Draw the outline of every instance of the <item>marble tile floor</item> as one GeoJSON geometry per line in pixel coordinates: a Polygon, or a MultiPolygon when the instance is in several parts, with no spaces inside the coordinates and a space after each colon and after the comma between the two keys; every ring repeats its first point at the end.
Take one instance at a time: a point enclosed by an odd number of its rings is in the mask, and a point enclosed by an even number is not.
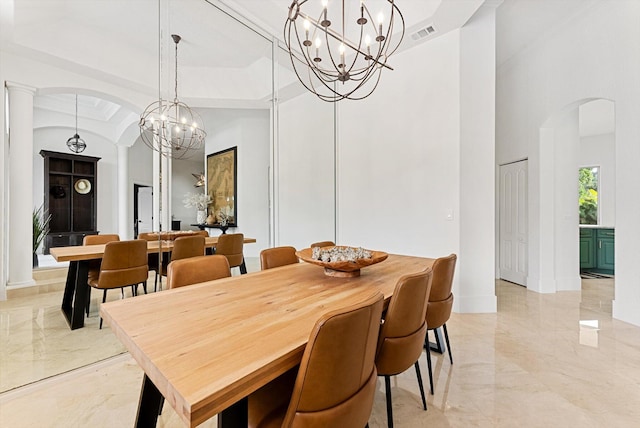
{"type": "MultiPolygon", "coordinates": [[[[453,314],[448,324],[453,351],[454,365],[450,364],[447,356],[433,353],[435,394],[428,396],[429,411],[422,411],[414,370],[410,370],[394,378],[392,385],[395,427],[404,427],[629,427],[638,426],[640,417],[640,328],[610,318],[613,280],[583,280],[582,292],[562,292],[546,295],[528,292],[525,288],[497,280],[498,314],[453,314]]],[[[127,353],[114,353],[101,361],[0,393],[0,427],[59,427],[89,426],[108,427],[133,426],[143,372],[127,353]]],[[[369,427],[386,427],[384,383],[380,379],[369,427]]],[[[182,427],[182,423],[171,407],[165,406],[158,427],[182,427]]],[[[36,300],[31,309],[33,314],[47,312],[45,297],[36,300]]],[[[14,332],[5,325],[5,310],[0,302],[3,345],[6,335],[14,332]]],[[[106,340],[110,333],[108,328],[94,339],[93,345],[106,340]]],[[[420,361],[426,386],[428,382],[425,356],[420,361]]],[[[4,360],[0,375],[12,377],[15,373],[5,371],[4,360]]],[[[55,310],[58,306],[59,293],[49,304],[55,310]]],[[[51,359],[68,359],[67,353],[62,352],[51,359]]],[[[201,426],[216,426],[215,418],[201,426]]],[[[27,365],[18,370],[33,370],[27,365]]],[[[30,338],[36,339],[37,334],[32,332],[30,338]]],[[[88,331],[98,327],[89,325],[88,331]]],[[[28,337],[19,339],[28,343],[28,337]]]]}

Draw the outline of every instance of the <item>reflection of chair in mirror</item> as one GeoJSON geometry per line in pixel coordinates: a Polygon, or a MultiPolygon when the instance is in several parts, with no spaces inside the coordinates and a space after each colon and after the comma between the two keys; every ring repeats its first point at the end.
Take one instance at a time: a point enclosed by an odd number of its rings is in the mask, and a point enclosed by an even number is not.
{"type": "Polygon", "coordinates": [[[215,254],[224,255],[228,260],[230,268],[238,267],[242,275],[247,273],[243,254],[244,236],[242,233],[236,233],[234,234],[222,234],[219,236],[215,251],[215,254]]]}
{"type": "MultiPolygon", "coordinates": [[[[437,344],[441,347],[442,344],[437,329],[443,328],[446,343],[446,347],[449,355],[450,363],[453,364],[451,351],[446,323],[450,317],[453,303],[452,285],[457,257],[454,253],[448,256],[436,259],[432,266],[433,275],[432,288],[429,297],[426,318],[427,325],[429,330],[434,330],[437,344]]],[[[429,373],[430,386],[431,394],[434,394],[431,360],[429,338],[428,340],[428,330],[425,336],[426,353],[429,373]]]]}
{"type": "MultiPolygon", "coordinates": [[[[87,235],[83,237],[83,245],[98,245],[120,240],[119,235],[117,234],[106,234],[102,235],[87,235]]],[[[97,280],[99,276],[101,260],[90,260],[89,263],[87,285],[91,279],[97,280]]],[[[86,310],[86,315],[89,316],[90,309],[91,287],[88,287],[86,310]]],[[[146,294],[146,283],[145,281],[144,288],[146,294]]],[[[124,290],[123,292],[123,298],[124,296],[124,290]]]]}
{"type": "MultiPolygon", "coordinates": [[[[105,246],[104,254],[102,259],[99,277],[88,282],[90,286],[103,290],[103,297],[102,302],[106,302],[106,294],[108,289],[121,288],[132,286],[134,296],[137,284],[146,283],[148,276],[147,253],[147,242],[143,240],[132,240],[127,241],[108,242],[105,246]]],[[[100,328],[102,328],[102,317],[100,320],[100,328]]]]}
{"type": "MultiPolygon", "coordinates": [[[[179,237],[174,240],[169,262],[193,257],[204,256],[205,254],[204,250],[205,240],[204,236],[182,236],[184,237],[179,237]]],[[[156,280],[160,275],[160,288],[162,287],[161,276],[166,276],[168,263],[166,264],[163,263],[161,269],[156,271],[156,280]]]]}
{"type": "Polygon", "coordinates": [[[231,276],[228,260],[225,256],[219,255],[212,255],[210,256],[200,256],[187,258],[173,261],[168,265],[167,274],[167,288],[171,289],[227,277],[231,276]]]}
{"type": "Polygon", "coordinates": [[[425,335],[427,331],[426,316],[429,294],[431,288],[432,274],[431,268],[420,273],[403,276],[396,285],[394,293],[391,298],[379,336],[376,360],[376,366],[379,376],[384,376],[385,381],[388,427],[393,427],[392,401],[390,376],[398,375],[414,365],[418,380],[423,406],[426,411],[427,407],[418,360],[422,353],[425,335]]]}
{"type": "Polygon", "coordinates": [[[365,301],[324,315],[315,324],[304,352],[295,382],[291,372],[265,386],[248,397],[249,427],[365,427],[371,414],[376,387],[377,374],[374,362],[383,302],[380,292],[365,301]]]}
{"type": "Polygon", "coordinates": [[[299,259],[296,255],[296,249],[291,246],[283,246],[279,247],[265,249],[261,251],[260,256],[261,270],[264,270],[291,264],[299,263],[299,259]]]}
{"type": "Polygon", "coordinates": [[[310,247],[312,248],[316,247],[320,247],[335,246],[335,243],[332,241],[322,241],[318,242],[312,243],[310,247]]]}

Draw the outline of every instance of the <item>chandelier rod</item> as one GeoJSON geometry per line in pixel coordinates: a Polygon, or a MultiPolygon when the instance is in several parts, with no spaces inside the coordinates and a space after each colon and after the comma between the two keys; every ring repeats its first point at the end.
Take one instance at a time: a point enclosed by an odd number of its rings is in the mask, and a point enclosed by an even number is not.
{"type": "Polygon", "coordinates": [[[78,132],[78,96],[76,92],[75,97],[75,133],[77,136],[78,132]]]}
{"type": "Polygon", "coordinates": [[[298,15],[310,22],[310,24],[329,35],[336,40],[341,42],[355,51],[366,57],[367,56],[371,56],[371,60],[377,64],[386,68],[390,70],[394,70],[393,68],[385,63],[380,62],[377,58],[367,54],[361,50],[353,43],[336,32],[328,27],[323,27],[317,23],[315,19],[311,18],[303,12],[299,10],[298,15]]]}
{"type": "Polygon", "coordinates": [[[170,35],[174,41],[175,45],[175,69],[174,90],[175,97],[174,98],[174,102],[178,102],[178,97],[177,92],[178,94],[178,44],[181,40],[181,36],[174,34],[170,35]]]}

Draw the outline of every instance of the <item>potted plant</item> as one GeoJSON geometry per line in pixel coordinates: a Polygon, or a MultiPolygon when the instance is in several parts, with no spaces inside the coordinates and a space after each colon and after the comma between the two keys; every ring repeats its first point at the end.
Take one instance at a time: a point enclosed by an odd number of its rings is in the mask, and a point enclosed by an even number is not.
{"type": "Polygon", "coordinates": [[[51,218],[51,215],[47,213],[42,204],[39,208],[34,208],[32,216],[33,222],[33,267],[38,267],[38,258],[36,252],[45,236],[49,233],[49,226],[51,218]]]}

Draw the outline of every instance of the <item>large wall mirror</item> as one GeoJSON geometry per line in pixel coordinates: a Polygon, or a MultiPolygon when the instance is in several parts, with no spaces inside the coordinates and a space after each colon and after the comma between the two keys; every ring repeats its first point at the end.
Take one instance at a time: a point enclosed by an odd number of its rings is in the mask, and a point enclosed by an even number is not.
{"type": "MultiPolygon", "coordinates": [[[[143,109],[158,97],[159,92],[168,93],[174,90],[173,57],[170,40],[161,52],[164,61],[158,62],[158,24],[160,19],[162,35],[181,34],[178,64],[178,96],[201,115],[208,135],[203,149],[185,159],[173,160],[164,173],[172,175],[168,198],[172,217],[184,229],[195,229],[196,211],[183,203],[185,193],[206,192],[194,176],[206,173],[206,156],[237,146],[237,230],[258,241],[245,247],[245,257],[256,259],[261,249],[278,244],[305,247],[310,241],[334,237],[333,107],[296,90],[287,59],[264,31],[256,31],[247,20],[216,2],[192,0],[145,0],[138,2],[103,2],[89,6],[80,2],[69,2],[63,13],[54,6],[43,3],[35,18],[32,9],[16,4],[14,23],[14,48],[25,50],[25,58],[18,58],[15,68],[54,56],[60,58],[55,67],[49,64],[41,68],[51,71],[50,76],[24,79],[37,87],[34,103],[34,203],[43,199],[42,162],[39,150],[67,151],[65,142],[74,132],[74,94],[79,94],[78,131],[87,144],[84,155],[101,157],[97,181],[101,196],[97,206],[97,227],[101,233],[117,233],[123,221],[117,204],[123,191],[128,201],[125,238],[133,238],[134,188],[153,186],[155,153],[139,140],[137,121],[143,109]],[[127,161],[125,186],[121,182],[122,172],[117,165],[127,161]],[[275,102],[278,89],[287,94],[279,105],[275,102]],[[330,163],[318,169],[317,155],[330,163]],[[169,12],[157,14],[158,3],[168,8],[169,12]],[[49,37],[54,27],[57,35],[55,44],[49,37]],[[77,38],[78,23],[82,23],[82,38],[77,38]],[[314,116],[305,115],[300,109],[308,109],[314,116]],[[47,53],[39,57],[34,51],[47,53]]],[[[82,330],[71,331],[60,314],[60,293],[37,315],[29,306],[10,308],[11,337],[21,337],[0,348],[3,375],[0,381],[0,393],[125,353],[125,349],[107,327],[99,331],[97,305],[93,305],[82,330]]]]}

